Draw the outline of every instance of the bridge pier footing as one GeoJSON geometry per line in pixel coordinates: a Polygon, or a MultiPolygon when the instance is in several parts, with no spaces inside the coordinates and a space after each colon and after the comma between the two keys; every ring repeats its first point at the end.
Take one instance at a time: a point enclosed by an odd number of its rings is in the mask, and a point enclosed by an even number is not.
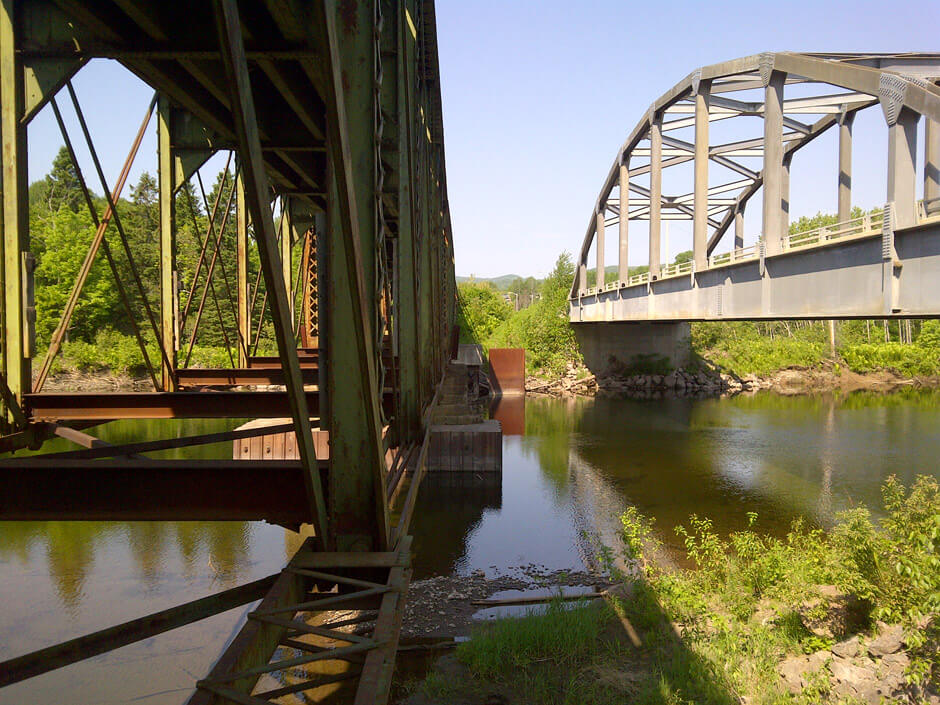
{"type": "Polygon", "coordinates": [[[603,375],[613,364],[628,367],[644,363],[665,362],[674,369],[689,364],[691,351],[690,342],[690,324],[686,322],[615,322],[595,323],[572,323],[586,365],[594,375],[603,375]]]}

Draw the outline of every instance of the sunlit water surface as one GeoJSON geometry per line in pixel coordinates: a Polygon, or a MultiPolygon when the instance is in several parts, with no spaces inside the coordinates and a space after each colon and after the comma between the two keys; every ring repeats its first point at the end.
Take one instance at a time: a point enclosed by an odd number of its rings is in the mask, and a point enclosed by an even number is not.
{"type": "MultiPolygon", "coordinates": [[[[673,528],[693,513],[711,517],[722,533],[746,526],[746,512],[757,512],[760,528],[782,535],[796,516],[826,526],[838,511],[862,503],[877,508],[881,482],[892,473],[908,483],[919,473],[940,474],[940,393],[911,391],[887,396],[857,394],[842,398],[757,396],[729,399],[644,402],[600,399],[508,399],[494,412],[505,428],[503,480],[459,487],[431,479],[422,490],[413,523],[416,579],[442,573],[506,572],[535,566],[547,570],[582,570],[593,565],[597,542],[617,547],[618,514],[631,504],[655,518],[660,535],[677,560],[682,560],[673,528]]],[[[262,523],[157,522],[0,522],[0,661],[276,572],[299,545],[297,534],[262,523]]],[[[173,704],[185,702],[195,679],[204,675],[243,620],[247,606],[0,691],[0,705],[81,705],[122,703],[173,704]]],[[[96,431],[113,443],[223,430],[238,424],[230,421],[117,422],[96,431]]],[[[199,457],[231,458],[231,444],[200,447],[199,457]]],[[[167,457],[194,457],[172,450],[167,457]]],[[[68,448],[64,442],[43,450],[68,448]]]]}

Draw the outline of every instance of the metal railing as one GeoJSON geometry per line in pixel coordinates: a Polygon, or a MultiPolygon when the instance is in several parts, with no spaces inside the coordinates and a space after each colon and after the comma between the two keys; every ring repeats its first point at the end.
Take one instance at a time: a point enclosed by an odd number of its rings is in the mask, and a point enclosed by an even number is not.
{"type": "Polygon", "coordinates": [[[872,213],[867,213],[860,217],[837,223],[823,226],[809,230],[786,235],[781,238],[784,250],[822,244],[831,241],[859,235],[874,231],[880,231],[883,224],[883,211],[872,213]]]}
{"type": "MultiPolygon", "coordinates": [[[[822,245],[835,240],[879,232],[883,229],[884,209],[844,221],[786,235],[781,238],[782,251],[822,245]]],[[[708,259],[708,268],[760,258],[760,247],[758,242],[750,246],[712,255],[708,259]]],[[[617,281],[609,283],[602,287],[590,288],[580,294],[588,296],[629,286],[648,283],[650,279],[649,272],[630,276],[626,282],[617,281]]],[[[660,279],[688,274],[694,270],[694,260],[688,260],[681,262],[664,265],[660,272],[660,279]]],[[[940,219],[940,213],[928,214],[924,200],[918,200],[916,207],[916,220],[918,224],[929,220],[940,219]]]]}
{"type": "Polygon", "coordinates": [[[693,269],[694,263],[692,260],[688,260],[681,262],[676,262],[662,266],[660,272],[660,278],[662,278],[690,273],[693,269]]]}

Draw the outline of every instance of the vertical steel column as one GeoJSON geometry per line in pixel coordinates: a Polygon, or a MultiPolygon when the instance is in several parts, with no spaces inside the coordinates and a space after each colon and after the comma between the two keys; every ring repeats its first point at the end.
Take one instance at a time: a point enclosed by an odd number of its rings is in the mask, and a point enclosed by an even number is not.
{"type": "Polygon", "coordinates": [[[595,216],[595,241],[596,273],[595,282],[599,290],[603,290],[606,282],[605,259],[605,207],[603,203],[598,206],[595,216]]]}
{"type": "Polygon", "coordinates": [[[913,226],[916,221],[916,184],[917,124],[919,117],[917,113],[905,107],[901,107],[896,113],[896,120],[889,122],[888,138],[887,201],[893,204],[895,229],[913,226]]]}
{"type": "Polygon", "coordinates": [[[693,219],[693,252],[696,271],[707,268],[708,210],[709,127],[710,81],[704,80],[699,83],[695,97],[694,188],[693,219]]]}
{"type": "Polygon", "coordinates": [[[762,233],[767,255],[779,253],[782,248],[782,238],[785,233],[782,229],[783,217],[782,211],[783,151],[782,131],[783,127],[783,97],[786,74],[778,71],[772,71],[765,88],[764,127],[763,194],[762,233]]]}
{"type": "Polygon", "coordinates": [[[924,178],[924,202],[927,215],[935,215],[940,213],[940,123],[926,118],[925,123],[925,155],[924,178]]]}
{"type": "Polygon", "coordinates": [[[661,264],[661,209],[662,187],[662,115],[658,113],[651,116],[650,139],[651,143],[650,160],[649,230],[649,274],[650,280],[656,279],[660,276],[661,264]]]}
{"type": "Polygon", "coordinates": [[[782,163],[781,174],[781,201],[780,216],[781,220],[780,231],[783,235],[787,235],[789,231],[790,191],[790,173],[792,157],[792,153],[784,156],[782,163]]]}
{"type": "Polygon", "coordinates": [[[578,291],[579,293],[587,289],[587,254],[579,260],[578,271],[578,291]]]}
{"type": "Polygon", "coordinates": [[[177,348],[175,312],[177,308],[175,301],[174,273],[176,268],[175,169],[172,151],[171,130],[172,109],[168,98],[160,94],[157,110],[158,150],[159,227],[160,233],[160,289],[162,342],[168,358],[162,362],[162,387],[164,391],[175,391],[177,387],[175,371],[177,364],[177,348]]]}
{"type": "Polygon", "coordinates": [[[363,2],[341,13],[331,2],[313,4],[312,30],[326,49],[323,56],[327,110],[327,179],[326,278],[324,285],[329,305],[325,331],[326,379],[331,437],[330,510],[335,549],[342,551],[386,550],[389,539],[388,505],[384,486],[385,458],[381,435],[380,390],[376,365],[374,330],[375,295],[372,278],[366,279],[366,262],[372,274],[375,266],[374,211],[373,67],[372,51],[375,14],[373,2],[363,2]],[[365,196],[356,189],[364,188],[365,196]]]}
{"type": "Polygon", "coordinates": [[[851,215],[852,187],[852,133],[855,113],[843,111],[839,119],[839,163],[838,186],[838,222],[844,222],[850,219],[851,215]]]}
{"type": "Polygon", "coordinates": [[[237,322],[239,343],[238,348],[238,361],[239,367],[244,368],[248,367],[248,352],[251,340],[251,334],[248,285],[248,214],[246,209],[244,185],[240,169],[236,169],[236,252],[237,322]]]}
{"type": "Polygon", "coordinates": [[[628,239],[629,235],[629,157],[623,157],[619,169],[619,239],[618,276],[619,282],[627,282],[629,278],[629,265],[628,261],[629,247],[628,239]]]}
{"type": "Polygon", "coordinates": [[[376,196],[375,192],[374,119],[374,36],[363,28],[374,28],[375,20],[374,3],[380,0],[361,0],[355,3],[337,3],[336,20],[339,59],[344,69],[344,95],[347,108],[346,117],[351,161],[350,168],[353,179],[359,217],[358,226],[362,257],[361,264],[363,280],[366,288],[366,307],[369,317],[370,329],[374,328],[379,293],[374,291],[377,267],[375,245],[377,235],[375,218],[376,196]]]}
{"type": "Polygon", "coordinates": [[[292,258],[292,244],[301,235],[297,231],[295,208],[295,200],[292,196],[282,200],[282,207],[286,209],[286,215],[283,230],[281,234],[280,253],[282,272],[286,290],[288,294],[288,308],[292,320],[294,320],[295,304],[292,294],[292,273],[293,269],[292,258]]]}
{"type": "MultiPolygon", "coordinates": [[[[420,363],[422,379],[422,404],[431,401],[435,382],[433,367],[433,314],[431,303],[433,288],[431,263],[430,192],[431,168],[427,119],[428,100],[426,83],[419,78],[418,89],[418,98],[420,122],[416,136],[419,164],[417,175],[419,182],[418,221],[419,225],[418,244],[420,273],[418,282],[420,363]]],[[[417,58],[422,55],[424,39],[419,4],[415,6],[419,34],[417,58]]],[[[420,71],[420,58],[418,64],[420,71]]]]}
{"type": "Polygon", "coordinates": [[[744,211],[745,207],[743,203],[738,203],[735,208],[734,215],[734,250],[741,250],[744,246],[744,211]]]}
{"type": "MultiPolygon", "coordinates": [[[[23,68],[15,46],[17,25],[13,0],[3,0],[0,10],[0,135],[2,141],[2,253],[3,320],[2,327],[3,371],[8,387],[18,404],[22,404],[22,395],[30,391],[31,385],[30,346],[27,311],[28,277],[32,276],[26,261],[29,249],[27,168],[27,127],[20,119],[24,112],[23,68]]],[[[5,420],[13,420],[13,416],[6,409],[5,420]]]]}
{"type": "Polygon", "coordinates": [[[398,338],[400,399],[399,430],[402,440],[416,441],[420,436],[420,376],[418,366],[418,320],[415,205],[414,200],[414,123],[415,117],[414,74],[416,39],[407,15],[410,2],[404,2],[397,7],[396,20],[398,56],[396,69],[398,89],[397,101],[398,153],[398,272],[395,281],[396,290],[398,338]]]}

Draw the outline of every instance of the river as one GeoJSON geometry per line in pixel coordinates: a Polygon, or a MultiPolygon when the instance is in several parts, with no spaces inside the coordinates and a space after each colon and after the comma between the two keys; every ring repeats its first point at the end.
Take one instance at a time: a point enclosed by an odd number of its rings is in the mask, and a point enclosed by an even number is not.
{"type": "MultiPolygon", "coordinates": [[[[758,527],[781,536],[796,516],[825,527],[840,510],[863,504],[877,510],[882,480],[892,473],[908,484],[918,474],[940,474],[940,392],[910,390],[889,395],[858,393],[843,397],[782,397],[767,393],[724,399],[647,401],[578,398],[506,400],[493,412],[504,424],[504,471],[501,483],[458,489],[431,479],[422,490],[413,522],[416,579],[444,573],[509,572],[534,564],[552,570],[590,568],[598,541],[616,547],[618,515],[630,504],[652,517],[672,559],[683,561],[673,528],[694,513],[712,518],[721,533],[745,527],[748,512],[757,512],[758,527]]],[[[263,523],[157,522],[0,522],[0,661],[42,647],[276,572],[300,543],[297,534],[263,523]]],[[[0,705],[102,705],[116,703],[169,704],[184,703],[194,680],[204,674],[242,622],[248,607],[239,609],[1,690],[0,705]]],[[[102,439],[114,442],[218,431],[238,424],[230,421],[117,422],[100,429],[102,439]]],[[[200,448],[201,457],[231,457],[230,443],[200,448]]],[[[43,450],[68,448],[63,441],[43,450]]]]}

